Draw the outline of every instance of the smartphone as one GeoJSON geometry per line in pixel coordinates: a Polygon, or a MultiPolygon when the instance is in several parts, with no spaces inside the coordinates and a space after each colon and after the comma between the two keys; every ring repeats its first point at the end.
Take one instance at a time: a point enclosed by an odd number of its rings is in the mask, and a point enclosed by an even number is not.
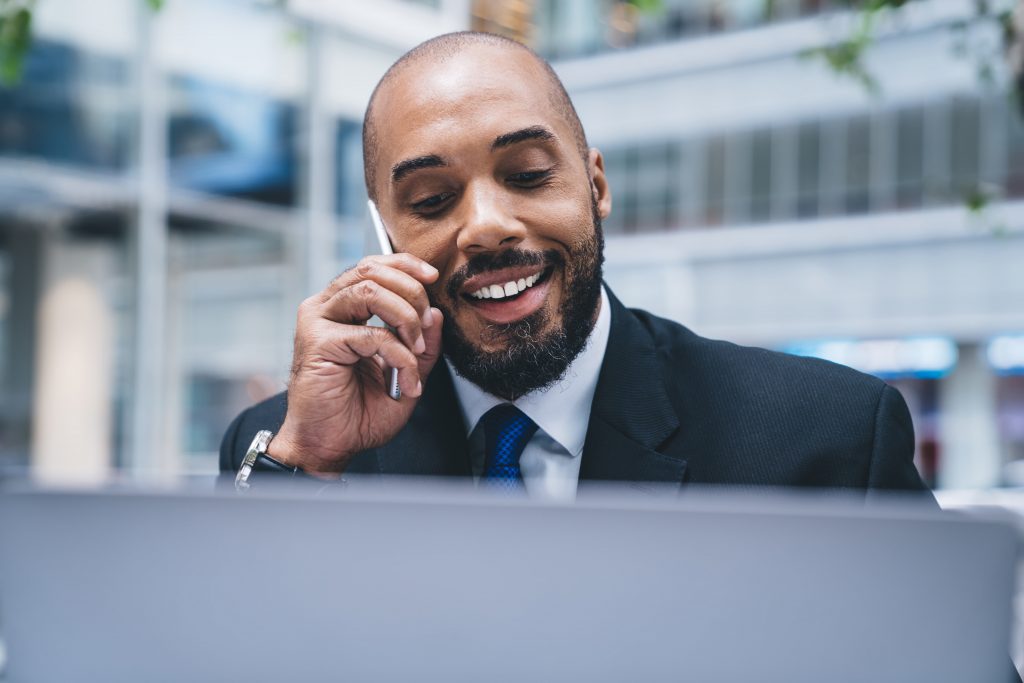
{"type": "MultiPolygon", "coordinates": [[[[392,255],[394,251],[381,217],[372,199],[368,201],[368,207],[381,253],[385,255],[392,255]]],[[[388,395],[395,400],[401,399],[401,391],[398,380],[398,370],[394,368],[390,368],[389,373],[386,379],[388,395]]],[[[395,328],[388,327],[393,333],[395,328]]]]}

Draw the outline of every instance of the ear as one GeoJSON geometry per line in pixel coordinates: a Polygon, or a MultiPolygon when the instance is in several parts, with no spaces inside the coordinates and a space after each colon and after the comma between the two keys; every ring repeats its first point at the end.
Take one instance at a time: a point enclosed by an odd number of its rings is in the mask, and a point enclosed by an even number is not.
{"type": "Polygon", "coordinates": [[[592,196],[598,208],[598,212],[602,219],[606,219],[610,215],[612,206],[612,197],[607,178],[605,174],[603,156],[597,148],[590,148],[588,155],[588,169],[590,180],[592,196]]]}

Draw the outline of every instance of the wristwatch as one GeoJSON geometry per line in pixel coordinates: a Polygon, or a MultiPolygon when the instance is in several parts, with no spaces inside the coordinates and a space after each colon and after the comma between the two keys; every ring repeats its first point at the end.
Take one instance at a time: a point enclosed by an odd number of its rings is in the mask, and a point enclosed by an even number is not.
{"type": "Polygon", "coordinates": [[[240,466],[235,479],[235,490],[241,492],[247,491],[251,487],[250,478],[254,471],[272,472],[293,477],[300,476],[304,478],[308,476],[297,466],[291,467],[276,460],[267,454],[267,449],[274,434],[268,430],[260,430],[255,436],[240,466]]]}

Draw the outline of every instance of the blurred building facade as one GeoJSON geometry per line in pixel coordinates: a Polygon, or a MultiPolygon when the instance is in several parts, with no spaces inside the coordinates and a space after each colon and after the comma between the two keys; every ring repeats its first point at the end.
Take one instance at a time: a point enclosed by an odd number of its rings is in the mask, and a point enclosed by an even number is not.
{"type": "Polygon", "coordinates": [[[623,300],[680,321],[702,334],[837,360],[884,377],[903,390],[916,420],[919,467],[930,481],[943,487],[989,487],[1014,481],[1024,456],[1024,277],[1016,273],[1024,258],[1024,123],[1000,89],[981,84],[971,60],[956,56],[957,41],[993,39],[984,27],[954,28],[974,16],[972,1],[919,0],[883,28],[867,62],[881,89],[878,96],[801,54],[846,34],[852,17],[825,2],[804,0],[666,0],[644,13],[631,3],[584,0],[387,0],[353,3],[172,0],[155,16],[138,0],[96,0],[86,18],[72,0],[39,0],[36,38],[20,85],[0,91],[0,466],[12,471],[29,466],[46,478],[214,472],[220,434],[240,407],[280,390],[288,374],[295,305],[363,253],[366,239],[360,132],[362,110],[376,80],[398,55],[428,36],[473,26],[523,39],[552,59],[578,107],[592,144],[602,149],[613,192],[613,214],[607,222],[609,283],[623,300]],[[993,199],[971,212],[965,202],[981,193],[993,199]]]}
{"type": "Polygon", "coordinates": [[[645,15],[631,5],[570,1],[538,3],[538,13],[551,19],[536,32],[538,45],[562,57],[557,64],[595,146],[603,150],[613,193],[614,213],[608,222],[608,279],[625,300],[680,321],[704,335],[828,358],[883,377],[903,391],[915,418],[918,466],[929,482],[940,487],[983,487],[1022,482],[1024,462],[1024,379],[1020,362],[1024,323],[1024,245],[1021,170],[1024,165],[1024,125],[1020,108],[1007,94],[1009,81],[996,21],[979,18],[977,3],[940,0],[913,2],[878,24],[876,40],[865,61],[876,88],[836,73],[806,53],[852,34],[862,17],[823,2],[665,2],[645,15]],[[978,56],[988,54],[996,58],[979,66],[978,56]]]}
{"type": "Polygon", "coordinates": [[[470,7],[463,0],[387,0],[353,3],[170,0],[155,14],[142,0],[96,0],[87,11],[74,0],[40,0],[34,14],[35,39],[19,84],[0,91],[0,473],[31,473],[49,480],[94,480],[116,475],[145,478],[214,472],[220,436],[238,409],[282,389],[288,373],[296,305],[363,253],[364,206],[360,133],[362,110],[377,79],[400,54],[429,36],[469,27],[470,7]]]}

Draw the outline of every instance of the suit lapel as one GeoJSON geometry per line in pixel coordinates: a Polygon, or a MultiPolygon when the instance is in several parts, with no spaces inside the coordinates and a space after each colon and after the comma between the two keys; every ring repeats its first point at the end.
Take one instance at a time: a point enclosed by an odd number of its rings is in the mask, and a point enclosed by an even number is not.
{"type": "Polygon", "coordinates": [[[653,340],[650,334],[630,312],[609,292],[612,319],[609,339],[591,409],[591,415],[581,463],[580,480],[682,483],[687,461],[656,451],[679,426],[679,420],[672,406],[664,385],[665,374],[659,364],[653,340]]]}
{"type": "Polygon", "coordinates": [[[464,423],[447,365],[440,359],[429,376],[424,388],[424,393],[417,405],[409,422],[390,442],[377,450],[377,465],[379,473],[418,476],[436,475],[452,477],[471,476],[471,465],[464,423]]]}

